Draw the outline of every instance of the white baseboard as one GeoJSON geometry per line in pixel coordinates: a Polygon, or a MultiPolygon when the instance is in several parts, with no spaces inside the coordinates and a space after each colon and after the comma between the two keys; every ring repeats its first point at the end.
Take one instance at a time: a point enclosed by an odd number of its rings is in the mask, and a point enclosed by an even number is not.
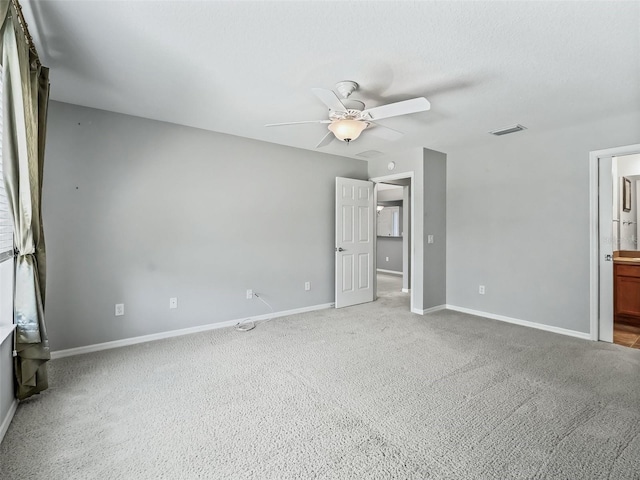
{"type": "Polygon", "coordinates": [[[592,340],[590,333],[585,333],[548,325],[514,318],[466,308],[452,305],[446,305],[446,309],[491,319],[513,324],[551,332],[587,340],[592,340]]]}
{"type": "Polygon", "coordinates": [[[376,271],[379,273],[383,273],[392,275],[401,276],[403,275],[403,272],[395,271],[391,270],[381,269],[378,268],[376,271]]]}
{"type": "Polygon", "coordinates": [[[0,425],[0,444],[2,441],[6,433],[15,414],[18,404],[17,399],[14,399],[5,417],[0,425]]]}
{"type": "Polygon", "coordinates": [[[443,304],[444,305],[440,305],[421,310],[416,308],[412,309],[412,313],[414,313],[422,315],[439,311],[444,310],[448,307],[447,306],[443,304]]]}
{"type": "Polygon", "coordinates": [[[51,352],[51,359],[55,359],[110,349],[158,340],[180,336],[234,326],[240,322],[251,321],[257,322],[270,319],[282,317],[319,310],[330,308],[334,307],[334,303],[323,304],[261,315],[249,317],[182,329],[163,332],[96,344],[73,348],[51,352]]]}

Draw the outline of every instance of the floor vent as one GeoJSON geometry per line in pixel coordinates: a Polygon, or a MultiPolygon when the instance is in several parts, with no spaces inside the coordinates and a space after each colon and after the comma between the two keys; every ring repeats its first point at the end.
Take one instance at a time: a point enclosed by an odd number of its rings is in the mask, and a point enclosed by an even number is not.
{"type": "Polygon", "coordinates": [[[489,132],[490,133],[497,136],[500,136],[517,132],[522,131],[526,129],[527,128],[519,124],[503,128],[489,132]]]}

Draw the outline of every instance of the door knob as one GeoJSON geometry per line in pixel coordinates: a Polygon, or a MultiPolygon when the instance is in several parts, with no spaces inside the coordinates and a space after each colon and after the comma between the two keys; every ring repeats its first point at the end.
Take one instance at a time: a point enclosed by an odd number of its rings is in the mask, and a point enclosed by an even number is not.
{"type": "Polygon", "coordinates": [[[341,247],[340,247],[336,249],[336,251],[341,252],[346,251],[341,247]]]}

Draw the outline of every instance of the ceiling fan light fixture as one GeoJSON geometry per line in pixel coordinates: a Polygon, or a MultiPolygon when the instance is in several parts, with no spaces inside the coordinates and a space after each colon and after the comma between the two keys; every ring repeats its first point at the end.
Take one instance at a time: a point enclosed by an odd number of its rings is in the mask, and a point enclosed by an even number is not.
{"type": "Polygon", "coordinates": [[[332,122],[327,128],[340,140],[348,143],[358,138],[361,133],[368,125],[366,122],[352,119],[343,119],[332,122]]]}

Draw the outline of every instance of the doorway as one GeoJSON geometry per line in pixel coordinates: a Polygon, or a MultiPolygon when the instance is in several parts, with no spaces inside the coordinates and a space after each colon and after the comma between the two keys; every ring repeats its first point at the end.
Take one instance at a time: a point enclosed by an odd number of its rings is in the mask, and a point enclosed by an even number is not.
{"type": "Polygon", "coordinates": [[[591,267],[591,301],[590,307],[591,323],[590,327],[592,339],[640,348],[640,247],[638,242],[640,201],[640,145],[632,145],[593,152],[590,153],[591,267]]]}
{"type": "Polygon", "coordinates": [[[413,176],[409,173],[371,179],[375,182],[376,214],[376,283],[376,297],[385,300],[390,305],[411,311],[413,306],[413,293],[411,289],[413,282],[413,202],[413,176]]]}
{"type": "Polygon", "coordinates": [[[612,156],[611,164],[612,176],[612,227],[610,232],[613,246],[613,343],[629,347],[640,349],[640,245],[638,241],[639,200],[640,176],[640,154],[612,156]]]}
{"type": "MultiPolygon", "coordinates": [[[[403,266],[400,291],[407,299],[410,312],[424,314],[423,310],[414,310],[419,289],[412,288],[415,283],[416,268],[421,266],[416,263],[415,244],[415,201],[414,172],[411,171],[388,176],[372,178],[368,181],[336,177],[335,254],[335,308],[341,308],[377,300],[378,287],[376,253],[376,208],[379,183],[397,184],[403,187],[403,217],[403,253],[402,258],[403,266]]],[[[383,289],[388,284],[382,284],[383,289]]]]}

